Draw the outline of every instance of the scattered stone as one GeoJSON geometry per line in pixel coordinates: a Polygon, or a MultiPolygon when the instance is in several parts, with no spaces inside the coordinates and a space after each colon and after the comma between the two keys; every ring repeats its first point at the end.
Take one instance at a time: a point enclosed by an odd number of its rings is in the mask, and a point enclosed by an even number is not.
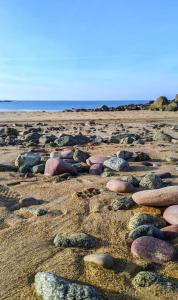
{"type": "Polygon", "coordinates": [[[173,239],[177,237],[178,237],[178,224],[174,224],[176,225],[170,225],[165,227],[160,230],[163,231],[164,234],[167,239],[173,239]]]}
{"type": "Polygon", "coordinates": [[[78,149],[76,149],[73,155],[73,159],[78,162],[86,162],[86,161],[89,157],[89,153],[87,152],[82,151],[78,149]]]}
{"type": "Polygon", "coordinates": [[[112,208],[114,211],[121,210],[126,210],[132,208],[134,205],[135,207],[135,202],[133,201],[131,197],[122,197],[122,198],[114,200],[112,203],[112,208]]]}
{"type": "Polygon", "coordinates": [[[171,205],[178,204],[178,186],[168,186],[170,187],[160,188],[162,189],[149,190],[137,192],[132,195],[133,200],[139,205],[156,206],[167,206],[171,205]]]}
{"type": "Polygon", "coordinates": [[[173,225],[177,224],[178,226],[178,205],[171,205],[173,206],[169,206],[164,212],[163,217],[169,224],[173,225]]]}
{"type": "Polygon", "coordinates": [[[157,273],[149,271],[140,271],[134,278],[132,281],[132,285],[136,288],[139,288],[148,287],[153,284],[156,284],[161,285],[168,288],[175,288],[173,283],[172,283],[165,277],[164,277],[157,273]]]}
{"type": "Polygon", "coordinates": [[[89,172],[91,175],[100,175],[102,173],[103,169],[103,164],[94,164],[90,167],[89,172]]]}
{"type": "Polygon", "coordinates": [[[156,227],[152,225],[142,225],[137,227],[129,233],[129,238],[133,239],[134,240],[142,236],[151,236],[161,239],[165,239],[164,233],[159,229],[156,227]]]}
{"type": "Polygon", "coordinates": [[[108,189],[114,192],[130,193],[131,192],[135,189],[134,188],[132,184],[128,182],[117,179],[113,179],[109,181],[106,186],[108,189]]]}
{"type": "Polygon", "coordinates": [[[45,272],[38,272],[35,276],[35,284],[34,282],[36,292],[38,296],[42,298],[44,300],[62,300],[66,299],[70,300],[102,300],[97,294],[94,288],[89,286],[81,285],[72,282],[64,279],[63,278],[58,276],[53,273],[45,272]]]}
{"type": "Polygon", "coordinates": [[[130,183],[135,187],[139,187],[139,184],[140,180],[136,177],[132,175],[127,175],[129,176],[123,176],[121,179],[130,183]]]}
{"type": "Polygon", "coordinates": [[[95,164],[103,164],[104,162],[104,161],[108,160],[108,157],[102,156],[92,156],[87,159],[87,163],[90,165],[95,164]]]}
{"type": "Polygon", "coordinates": [[[33,205],[37,205],[41,202],[37,199],[32,197],[27,197],[29,198],[23,198],[19,200],[19,203],[20,207],[27,207],[33,205]]]}
{"type": "Polygon", "coordinates": [[[5,130],[5,135],[11,137],[17,137],[18,135],[19,134],[17,129],[12,127],[6,127],[5,130]]]}
{"type": "Polygon", "coordinates": [[[90,248],[96,247],[97,244],[95,239],[89,235],[84,233],[77,233],[69,235],[60,233],[56,235],[54,239],[54,244],[55,246],[66,247],[77,247],[89,249],[90,248]]]}
{"type": "Polygon", "coordinates": [[[154,237],[146,236],[142,236],[133,241],[131,248],[131,251],[133,255],[134,256],[145,260],[151,262],[162,264],[166,263],[170,261],[174,261],[176,259],[177,251],[175,247],[168,243],[162,240],[158,239],[154,237]]]}
{"type": "Polygon", "coordinates": [[[129,222],[128,228],[130,229],[134,229],[138,227],[138,226],[145,225],[154,225],[156,227],[161,228],[166,226],[166,222],[162,219],[154,215],[152,215],[144,213],[137,213],[132,217],[131,218],[129,222]]]}
{"type": "Polygon", "coordinates": [[[163,181],[162,181],[160,177],[154,174],[147,174],[141,179],[140,184],[140,186],[146,189],[159,189],[164,187],[165,185],[163,181]]]}
{"type": "Polygon", "coordinates": [[[55,140],[55,143],[60,146],[71,146],[81,144],[85,144],[89,142],[91,140],[88,137],[80,134],[81,135],[74,135],[76,136],[68,135],[64,135],[59,138],[55,140]]]}
{"type": "Polygon", "coordinates": [[[76,175],[77,172],[75,168],[70,164],[66,162],[61,159],[55,158],[49,158],[46,163],[45,168],[45,172],[43,173],[47,176],[52,176],[59,175],[65,173],[69,173],[75,175],[76,175]]]}
{"type": "Polygon", "coordinates": [[[149,161],[150,160],[150,156],[147,154],[143,152],[139,152],[141,153],[137,154],[136,158],[135,156],[135,161],[139,161],[137,162],[142,161],[149,161]]]}
{"type": "Polygon", "coordinates": [[[56,136],[52,135],[43,135],[41,136],[40,136],[39,140],[39,144],[44,145],[54,142],[56,138],[56,136]]]}
{"type": "Polygon", "coordinates": [[[123,150],[121,150],[117,152],[116,155],[118,158],[123,158],[121,159],[127,160],[131,158],[132,158],[133,154],[134,153],[129,151],[123,150]]]}
{"type": "Polygon", "coordinates": [[[156,141],[161,142],[159,141],[164,142],[169,142],[167,143],[171,142],[172,138],[170,135],[163,133],[165,132],[157,131],[154,135],[153,139],[156,141]]]}
{"type": "Polygon", "coordinates": [[[130,168],[128,162],[121,158],[113,157],[105,161],[104,162],[104,166],[106,166],[106,167],[116,171],[126,171],[130,170],[130,168]]]}
{"type": "Polygon", "coordinates": [[[84,257],[84,261],[88,263],[90,263],[101,266],[105,268],[106,268],[110,269],[114,267],[114,261],[113,257],[108,254],[102,253],[100,254],[91,254],[84,257]]]}

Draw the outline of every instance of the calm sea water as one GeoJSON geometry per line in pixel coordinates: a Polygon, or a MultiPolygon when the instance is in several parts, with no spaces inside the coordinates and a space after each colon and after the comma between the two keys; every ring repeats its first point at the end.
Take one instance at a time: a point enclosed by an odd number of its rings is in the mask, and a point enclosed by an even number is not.
{"type": "Polygon", "coordinates": [[[123,100],[117,101],[68,101],[28,101],[23,100],[25,101],[18,101],[6,102],[0,101],[0,111],[31,111],[62,111],[66,109],[78,108],[82,108],[91,109],[100,107],[102,105],[106,105],[109,107],[116,107],[121,105],[130,104],[143,104],[147,102],[146,100],[131,100],[127,101],[123,100]]]}

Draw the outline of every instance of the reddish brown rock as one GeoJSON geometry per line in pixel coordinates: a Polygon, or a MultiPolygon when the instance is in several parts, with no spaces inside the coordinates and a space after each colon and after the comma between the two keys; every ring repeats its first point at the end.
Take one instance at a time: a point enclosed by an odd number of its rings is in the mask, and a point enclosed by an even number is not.
{"type": "Polygon", "coordinates": [[[169,207],[164,211],[163,217],[167,222],[173,225],[176,224],[178,224],[178,205],[173,205],[169,207]]]}
{"type": "Polygon", "coordinates": [[[131,250],[133,256],[143,259],[147,261],[156,263],[161,264],[167,263],[167,262],[175,260],[177,257],[177,251],[175,247],[168,243],[162,240],[152,237],[147,236],[143,236],[143,237],[138,238],[132,243],[131,250]]]}
{"type": "Polygon", "coordinates": [[[52,176],[59,175],[65,173],[76,174],[77,172],[75,168],[70,164],[60,159],[56,158],[51,158],[46,161],[45,170],[44,174],[47,176],[52,176]]]}
{"type": "Polygon", "coordinates": [[[100,175],[102,173],[103,169],[103,164],[95,164],[91,166],[89,170],[89,173],[92,175],[100,175]]]}
{"type": "Polygon", "coordinates": [[[109,190],[116,192],[128,193],[133,191],[134,189],[133,185],[131,183],[117,179],[113,179],[109,181],[108,182],[106,186],[109,190]]]}
{"type": "Polygon", "coordinates": [[[178,204],[178,186],[170,186],[168,187],[162,188],[160,189],[148,190],[137,192],[132,195],[133,200],[139,205],[154,206],[167,206],[175,204],[178,204]]]}
{"type": "Polygon", "coordinates": [[[33,205],[38,205],[39,204],[39,200],[35,198],[31,197],[27,197],[29,198],[23,198],[19,200],[19,203],[20,207],[27,207],[33,205]]]}
{"type": "Polygon", "coordinates": [[[173,225],[167,226],[161,229],[161,231],[163,231],[166,238],[168,239],[172,239],[178,237],[178,224],[173,225]]]}
{"type": "Polygon", "coordinates": [[[97,156],[92,156],[90,157],[86,160],[87,164],[91,165],[96,164],[103,164],[104,162],[105,161],[109,158],[105,156],[99,156],[95,155],[97,156]]]}

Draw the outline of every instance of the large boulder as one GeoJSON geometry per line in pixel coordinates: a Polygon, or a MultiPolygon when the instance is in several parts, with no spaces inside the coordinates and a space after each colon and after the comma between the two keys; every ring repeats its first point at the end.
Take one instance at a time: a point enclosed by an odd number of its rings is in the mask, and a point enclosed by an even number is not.
{"type": "Polygon", "coordinates": [[[61,159],[57,158],[50,158],[46,161],[45,170],[44,174],[47,176],[54,176],[66,173],[69,173],[75,175],[77,172],[75,168],[71,164],[66,162],[61,159]]]}
{"type": "Polygon", "coordinates": [[[139,205],[154,206],[167,206],[171,205],[178,204],[178,186],[171,186],[159,189],[141,191],[137,192],[132,195],[133,200],[139,205]]]}
{"type": "Polygon", "coordinates": [[[151,105],[150,108],[153,109],[159,109],[157,110],[163,109],[164,105],[166,105],[170,102],[168,100],[165,96],[161,96],[157,98],[156,99],[151,105]]]}
{"type": "Polygon", "coordinates": [[[30,167],[30,168],[40,163],[41,157],[39,153],[29,152],[23,152],[25,153],[21,153],[16,159],[15,162],[15,166],[19,168],[22,166],[30,167]]]}

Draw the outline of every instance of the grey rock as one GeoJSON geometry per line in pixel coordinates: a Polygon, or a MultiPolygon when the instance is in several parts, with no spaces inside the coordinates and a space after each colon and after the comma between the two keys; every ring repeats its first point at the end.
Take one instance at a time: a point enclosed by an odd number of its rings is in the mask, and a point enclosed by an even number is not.
{"type": "Polygon", "coordinates": [[[130,176],[123,176],[121,179],[130,183],[135,187],[139,187],[139,184],[140,180],[136,177],[132,175],[128,175],[130,176]]]}
{"type": "Polygon", "coordinates": [[[115,175],[115,171],[107,168],[106,167],[101,175],[103,177],[110,177],[115,175]]]}
{"type": "Polygon", "coordinates": [[[45,169],[45,165],[43,162],[42,164],[36,165],[32,167],[32,172],[35,174],[39,174],[39,173],[43,174],[45,169]]]}
{"type": "Polygon", "coordinates": [[[142,236],[151,236],[161,239],[165,239],[165,235],[164,234],[161,230],[156,227],[152,225],[142,225],[137,227],[129,233],[129,238],[130,238],[134,240],[142,236]]]}
{"type": "Polygon", "coordinates": [[[18,168],[16,166],[8,164],[0,164],[0,172],[8,172],[17,171],[18,168]]]}
{"type": "Polygon", "coordinates": [[[96,246],[97,244],[95,239],[89,235],[84,233],[77,233],[69,235],[59,233],[61,234],[57,234],[54,239],[54,244],[55,246],[68,247],[75,247],[88,248],[92,248],[96,246]]]}
{"type": "Polygon", "coordinates": [[[152,215],[144,213],[137,213],[132,217],[131,218],[129,222],[128,227],[131,230],[136,228],[141,225],[145,225],[148,224],[156,226],[154,227],[162,228],[166,226],[166,221],[154,215],[152,215]]]}
{"type": "Polygon", "coordinates": [[[35,275],[35,289],[38,296],[42,297],[43,300],[101,300],[101,299],[97,294],[94,288],[89,286],[81,285],[72,282],[64,279],[63,278],[58,276],[53,273],[45,272],[40,272],[35,275]]]}
{"type": "Polygon", "coordinates": [[[89,157],[90,156],[89,153],[82,151],[78,149],[76,149],[73,155],[73,159],[78,162],[86,162],[86,161],[89,157]]]}
{"type": "Polygon", "coordinates": [[[121,150],[117,152],[116,155],[116,156],[125,160],[126,160],[130,159],[133,155],[133,152],[128,151],[124,150],[121,150]]]}
{"type": "Polygon", "coordinates": [[[42,135],[37,132],[33,132],[31,133],[27,133],[29,134],[25,135],[25,140],[24,138],[25,142],[27,142],[38,143],[39,141],[39,139],[41,136],[42,135]]]}
{"type": "Polygon", "coordinates": [[[166,134],[165,133],[161,131],[157,131],[154,135],[153,138],[154,140],[160,142],[158,141],[164,142],[162,141],[167,142],[171,142],[172,138],[170,135],[166,134]]]}
{"type": "Polygon", "coordinates": [[[140,186],[146,189],[157,189],[165,187],[165,183],[162,181],[160,177],[154,174],[148,174],[146,175],[142,178],[140,182],[140,186]]]}
{"type": "Polygon", "coordinates": [[[33,215],[37,216],[41,216],[47,214],[47,210],[42,208],[39,208],[35,209],[31,209],[31,211],[33,214],[33,215]]]}
{"type": "Polygon", "coordinates": [[[39,144],[44,145],[48,144],[55,141],[56,140],[56,136],[52,135],[42,135],[39,139],[39,144]]]}
{"type": "Polygon", "coordinates": [[[36,165],[40,162],[41,157],[39,153],[28,152],[24,152],[19,155],[15,161],[15,166],[20,167],[23,165],[24,166],[32,167],[36,165]]]}
{"type": "Polygon", "coordinates": [[[112,210],[116,211],[119,210],[126,210],[132,208],[134,205],[135,207],[135,202],[133,201],[131,197],[122,197],[122,198],[114,200],[112,203],[112,210]]]}
{"type": "Polygon", "coordinates": [[[167,288],[174,289],[175,287],[175,286],[171,281],[170,283],[169,279],[157,273],[149,271],[141,271],[136,275],[132,281],[132,285],[136,288],[139,288],[148,287],[153,284],[157,284],[163,286],[167,288]]]}
{"type": "Polygon", "coordinates": [[[128,162],[121,158],[113,157],[109,159],[104,162],[104,166],[106,166],[106,167],[111,169],[115,171],[126,171],[130,170],[130,168],[128,162]]]}
{"type": "Polygon", "coordinates": [[[64,135],[59,138],[55,140],[55,143],[60,146],[70,146],[80,144],[84,144],[89,142],[89,138],[86,136],[79,134],[81,135],[74,135],[76,136],[68,135],[64,135]]]}

